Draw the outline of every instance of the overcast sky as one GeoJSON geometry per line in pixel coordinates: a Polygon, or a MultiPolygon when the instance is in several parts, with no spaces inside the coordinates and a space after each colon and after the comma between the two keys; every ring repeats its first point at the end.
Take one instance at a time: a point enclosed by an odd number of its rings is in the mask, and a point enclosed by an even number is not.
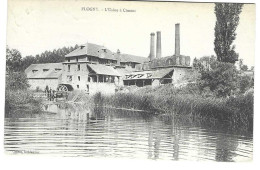
{"type": "MultiPolygon", "coordinates": [[[[214,28],[216,20],[214,12],[214,4],[210,3],[201,3],[145,2],[108,2],[64,1],[22,0],[9,0],[8,5],[7,44],[10,48],[16,48],[21,52],[23,57],[30,55],[35,55],[47,50],[51,50],[65,46],[71,46],[83,44],[88,42],[106,46],[109,49],[115,52],[119,49],[122,53],[126,53],[146,57],[149,55],[150,37],[151,32],[161,31],[162,41],[162,57],[174,54],[174,45],[175,23],[180,23],[181,54],[199,58],[206,55],[215,55],[214,48],[214,28]],[[113,8],[119,10],[134,10],[137,12],[106,12],[104,8],[113,8]],[[99,11],[85,11],[81,7],[97,7],[99,11]]],[[[254,66],[255,36],[255,5],[245,4],[240,15],[240,23],[237,29],[236,50],[239,54],[240,58],[244,59],[244,63],[250,66],[254,66]]]]}

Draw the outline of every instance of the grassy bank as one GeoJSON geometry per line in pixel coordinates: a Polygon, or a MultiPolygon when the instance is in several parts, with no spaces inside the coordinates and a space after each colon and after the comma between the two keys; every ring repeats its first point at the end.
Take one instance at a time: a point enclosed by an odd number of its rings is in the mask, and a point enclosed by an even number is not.
{"type": "Polygon", "coordinates": [[[183,116],[196,119],[197,118],[205,120],[221,121],[226,122],[235,126],[244,126],[248,128],[252,128],[253,124],[253,94],[249,93],[245,95],[240,95],[235,97],[223,98],[218,98],[213,95],[209,92],[200,92],[195,85],[191,85],[183,88],[175,88],[171,85],[166,85],[155,88],[148,87],[133,89],[128,93],[117,93],[111,96],[103,96],[99,93],[94,96],[94,102],[114,107],[142,110],[148,111],[152,113],[160,114],[164,114],[178,116],[183,116]]]}
{"type": "Polygon", "coordinates": [[[41,109],[41,101],[35,99],[30,91],[24,90],[6,90],[5,97],[5,114],[10,114],[8,113],[16,112],[20,110],[32,112],[39,112],[41,109]]]}

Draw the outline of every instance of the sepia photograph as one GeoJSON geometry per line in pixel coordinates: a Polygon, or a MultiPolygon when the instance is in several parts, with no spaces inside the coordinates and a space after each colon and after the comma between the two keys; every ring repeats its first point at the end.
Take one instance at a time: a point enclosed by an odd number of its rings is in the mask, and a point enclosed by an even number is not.
{"type": "Polygon", "coordinates": [[[13,157],[19,156],[78,157],[101,159],[113,159],[164,161],[235,162],[253,162],[254,103],[256,8],[255,3],[227,2],[194,2],[110,1],[56,0],[8,0],[7,5],[6,43],[5,70],[4,135],[3,143],[4,154],[13,157]]]}

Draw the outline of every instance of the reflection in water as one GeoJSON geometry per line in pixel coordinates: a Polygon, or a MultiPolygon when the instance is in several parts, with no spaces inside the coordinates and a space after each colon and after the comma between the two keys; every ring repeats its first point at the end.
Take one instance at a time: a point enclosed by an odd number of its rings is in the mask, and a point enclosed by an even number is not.
{"type": "Polygon", "coordinates": [[[6,117],[5,122],[5,149],[7,153],[15,154],[24,153],[33,153],[70,156],[103,157],[148,158],[148,159],[193,160],[230,161],[245,161],[252,160],[252,136],[232,131],[227,131],[227,128],[213,127],[190,120],[182,120],[169,116],[155,116],[144,113],[105,109],[101,107],[91,108],[86,105],[74,104],[60,104],[58,105],[46,105],[43,109],[47,112],[40,114],[30,114],[22,113],[6,117]]]}

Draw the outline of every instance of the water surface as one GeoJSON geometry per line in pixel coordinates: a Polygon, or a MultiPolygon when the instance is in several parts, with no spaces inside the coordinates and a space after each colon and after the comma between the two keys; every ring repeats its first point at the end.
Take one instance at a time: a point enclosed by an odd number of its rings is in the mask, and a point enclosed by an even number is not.
{"type": "Polygon", "coordinates": [[[250,132],[241,132],[237,130],[230,130],[226,127],[217,125],[207,124],[190,120],[181,120],[167,116],[158,116],[137,112],[133,112],[118,110],[111,110],[99,108],[91,109],[83,105],[69,104],[71,105],[46,105],[44,109],[50,112],[38,114],[20,112],[16,114],[7,115],[5,119],[5,150],[7,154],[46,154],[54,156],[63,156],[76,157],[74,156],[105,158],[103,157],[116,158],[123,158],[164,160],[227,161],[248,161],[252,160],[253,147],[252,136],[250,132]]]}

